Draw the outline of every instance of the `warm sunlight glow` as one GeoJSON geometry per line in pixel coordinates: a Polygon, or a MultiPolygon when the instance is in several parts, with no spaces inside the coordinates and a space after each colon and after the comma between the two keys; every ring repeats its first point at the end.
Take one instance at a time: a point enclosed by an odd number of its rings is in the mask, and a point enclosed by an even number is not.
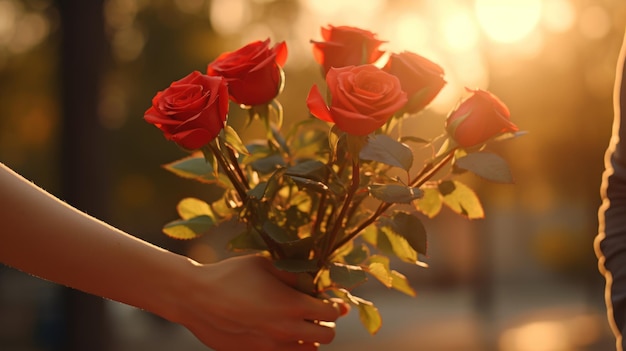
{"type": "Polygon", "coordinates": [[[366,1],[360,0],[344,0],[340,1],[334,0],[300,0],[301,4],[310,11],[308,13],[317,17],[323,21],[318,25],[326,25],[331,23],[335,25],[350,25],[372,28],[371,22],[374,15],[379,14],[384,8],[387,0],[370,0],[366,1]]]}
{"type": "Polygon", "coordinates": [[[591,6],[582,11],[579,24],[581,33],[588,38],[593,39],[598,39],[607,35],[611,28],[611,18],[605,9],[599,6],[591,6]]]}
{"type": "Polygon", "coordinates": [[[345,0],[341,1],[333,0],[301,0],[302,4],[310,8],[322,16],[326,16],[340,14],[344,16],[344,18],[353,16],[354,12],[359,13],[368,13],[370,14],[380,10],[385,3],[385,0],[371,0],[367,1],[357,0],[345,0]],[[351,16],[346,16],[347,13],[351,16]]]}
{"type": "Polygon", "coordinates": [[[15,23],[19,13],[19,10],[17,6],[13,1],[0,1],[0,45],[5,45],[9,43],[14,34],[15,30],[15,23]]]}
{"type": "Polygon", "coordinates": [[[474,21],[470,16],[468,12],[459,8],[455,11],[452,11],[445,17],[441,20],[441,28],[443,37],[447,47],[454,52],[466,51],[476,46],[478,42],[479,37],[476,25],[474,21]]]}
{"type": "Polygon", "coordinates": [[[536,321],[504,332],[500,340],[500,349],[506,351],[543,351],[564,350],[568,350],[568,337],[566,328],[561,323],[550,321],[536,321]]]}
{"type": "Polygon", "coordinates": [[[396,14],[393,16],[394,20],[389,27],[385,28],[389,32],[381,32],[381,38],[394,38],[393,41],[385,45],[392,51],[399,51],[404,50],[416,52],[422,52],[426,46],[428,41],[428,29],[423,18],[417,14],[411,12],[407,13],[396,14]]]}
{"type": "Polygon", "coordinates": [[[209,13],[211,23],[216,32],[222,35],[230,35],[242,31],[244,27],[248,22],[250,17],[250,12],[248,2],[245,0],[214,0],[211,1],[209,13]]]}
{"type": "Polygon", "coordinates": [[[575,24],[576,14],[573,4],[567,0],[544,0],[542,22],[546,29],[555,32],[564,32],[570,29],[575,24]]]}
{"type": "Polygon", "coordinates": [[[177,7],[180,11],[184,13],[193,14],[197,13],[201,11],[205,5],[205,0],[174,0],[174,2],[177,7]]]}
{"type": "Polygon", "coordinates": [[[546,320],[531,320],[518,326],[506,330],[500,335],[499,346],[499,350],[506,351],[553,351],[578,350],[587,349],[587,346],[597,343],[602,337],[603,329],[602,330],[603,320],[602,315],[596,314],[586,314],[564,315],[555,318],[556,314],[552,313],[553,316],[546,320]]]}
{"type": "Polygon", "coordinates": [[[537,25],[541,16],[541,0],[476,0],[475,7],[477,17],[480,25],[488,37],[497,42],[508,43],[519,41],[528,35],[537,25]]]}

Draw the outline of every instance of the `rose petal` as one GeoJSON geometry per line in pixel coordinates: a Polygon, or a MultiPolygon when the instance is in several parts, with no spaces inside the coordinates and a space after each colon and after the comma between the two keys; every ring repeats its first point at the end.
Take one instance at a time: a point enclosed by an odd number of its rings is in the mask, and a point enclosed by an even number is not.
{"type": "Polygon", "coordinates": [[[319,91],[317,85],[313,85],[306,99],[306,103],[312,115],[321,120],[328,122],[333,122],[332,117],[325,102],[323,97],[319,91]]]}

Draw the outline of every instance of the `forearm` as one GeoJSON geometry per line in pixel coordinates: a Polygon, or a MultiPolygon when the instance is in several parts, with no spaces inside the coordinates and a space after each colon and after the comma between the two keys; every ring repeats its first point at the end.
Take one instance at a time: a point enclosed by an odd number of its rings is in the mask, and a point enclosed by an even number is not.
{"type": "Polygon", "coordinates": [[[0,192],[5,209],[0,212],[0,262],[51,281],[158,313],[170,319],[178,312],[165,309],[176,304],[167,303],[185,289],[185,280],[190,271],[189,266],[196,265],[193,261],[142,241],[94,218],[80,212],[43,191],[0,164],[0,192]]]}

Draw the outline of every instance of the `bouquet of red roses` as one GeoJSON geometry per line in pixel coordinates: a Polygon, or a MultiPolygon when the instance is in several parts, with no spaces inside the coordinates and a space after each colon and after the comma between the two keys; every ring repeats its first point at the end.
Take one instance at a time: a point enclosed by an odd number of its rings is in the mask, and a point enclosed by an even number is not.
{"type": "Polygon", "coordinates": [[[227,221],[237,220],[245,224],[245,230],[229,242],[231,250],[257,250],[270,256],[277,267],[309,277],[302,290],[321,297],[332,295],[356,306],[364,325],[371,334],[381,327],[381,317],[372,303],[350,293],[351,289],[372,277],[388,287],[413,296],[415,292],[404,275],[390,267],[390,257],[394,256],[405,262],[425,266],[418,255],[426,255],[426,231],[420,217],[434,218],[444,205],[469,218],[482,218],[483,210],[474,192],[453,176],[466,170],[490,181],[510,183],[512,178],[506,162],[496,154],[486,150],[490,142],[519,135],[518,128],[511,122],[508,108],[488,91],[467,89],[468,94],[447,116],[441,135],[426,137],[405,134],[401,121],[413,117],[430,103],[445,85],[444,72],[440,66],[413,52],[385,53],[374,33],[359,28],[330,26],[322,29],[323,41],[312,41],[313,53],[325,76],[325,87],[311,87],[306,103],[312,116],[294,124],[288,132],[282,133],[283,110],[277,99],[283,89],[285,78],[282,68],[287,58],[287,48],[284,42],[271,46],[269,40],[253,42],[235,51],[222,54],[209,64],[205,74],[195,71],[156,94],[143,118],[163,131],[165,137],[190,152],[188,156],[166,165],[166,169],[182,177],[220,186],[223,191],[220,199],[209,203],[199,198],[184,198],[178,205],[179,219],[165,225],[163,231],[174,238],[192,239],[227,221]],[[244,142],[228,122],[228,112],[234,105],[246,110],[250,123],[261,121],[267,130],[262,142],[244,142]],[[431,151],[426,160],[414,160],[414,148],[431,151]]]}

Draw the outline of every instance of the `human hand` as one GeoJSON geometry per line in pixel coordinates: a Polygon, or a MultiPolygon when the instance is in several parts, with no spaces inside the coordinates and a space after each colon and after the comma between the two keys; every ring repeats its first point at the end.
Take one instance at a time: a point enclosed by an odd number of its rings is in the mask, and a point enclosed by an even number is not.
{"type": "Polygon", "coordinates": [[[293,289],[298,279],[295,274],[276,269],[268,259],[260,256],[249,255],[227,259],[213,264],[199,265],[195,275],[195,285],[180,297],[179,323],[185,326],[202,342],[218,351],[239,351],[244,350],[267,351],[300,351],[317,350],[319,344],[326,344],[331,342],[335,336],[334,321],[349,311],[348,306],[342,302],[323,301],[293,289]],[[322,324],[313,321],[331,322],[322,324]]]}

